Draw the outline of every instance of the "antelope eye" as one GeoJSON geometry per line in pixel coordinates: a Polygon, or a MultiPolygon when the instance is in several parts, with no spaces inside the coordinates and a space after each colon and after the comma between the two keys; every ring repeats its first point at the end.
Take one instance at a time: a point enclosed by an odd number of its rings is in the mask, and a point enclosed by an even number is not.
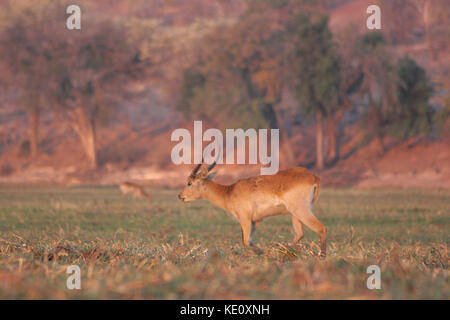
{"type": "Polygon", "coordinates": [[[192,185],[192,182],[188,182],[187,185],[190,186],[192,185]]]}

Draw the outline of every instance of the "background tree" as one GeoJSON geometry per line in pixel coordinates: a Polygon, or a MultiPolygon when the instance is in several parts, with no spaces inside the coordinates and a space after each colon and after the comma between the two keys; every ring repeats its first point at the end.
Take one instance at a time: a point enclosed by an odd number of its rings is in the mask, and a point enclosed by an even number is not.
{"type": "Polygon", "coordinates": [[[369,32],[360,37],[358,44],[358,62],[364,75],[360,92],[361,96],[366,102],[367,108],[362,120],[363,127],[367,130],[369,135],[375,138],[377,142],[379,154],[383,154],[386,150],[385,143],[385,138],[389,125],[392,124],[398,103],[396,91],[397,76],[395,66],[385,47],[385,38],[380,32],[369,32]]]}
{"type": "Polygon", "coordinates": [[[332,40],[332,35],[328,27],[328,18],[322,14],[299,13],[293,21],[292,27],[296,33],[296,37],[294,41],[294,49],[292,53],[292,63],[294,76],[296,79],[294,87],[297,97],[307,115],[311,115],[315,118],[316,126],[316,165],[318,169],[323,169],[325,164],[324,153],[324,132],[325,122],[335,111],[339,106],[340,70],[340,62],[332,40]]]}
{"type": "Polygon", "coordinates": [[[48,67],[54,58],[54,53],[52,49],[52,31],[56,22],[52,18],[52,14],[55,10],[55,5],[50,1],[42,1],[38,6],[30,6],[25,3],[16,3],[3,12],[0,17],[2,23],[0,37],[1,62],[3,74],[8,76],[3,79],[8,88],[17,92],[16,106],[26,109],[29,119],[29,142],[31,157],[35,158],[38,154],[39,146],[39,125],[41,110],[49,103],[45,94],[50,85],[51,79],[48,73],[48,67]]]}
{"type": "Polygon", "coordinates": [[[335,37],[338,47],[338,52],[340,59],[340,75],[338,101],[338,107],[330,109],[330,114],[327,120],[326,130],[328,143],[328,149],[327,156],[329,164],[335,164],[340,158],[341,137],[343,133],[341,129],[341,121],[345,113],[352,110],[353,106],[357,100],[358,91],[360,90],[363,78],[363,73],[360,65],[354,63],[357,59],[357,54],[356,47],[358,36],[354,31],[355,26],[349,26],[349,27],[337,33],[335,37]]]}
{"type": "Polygon", "coordinates": [[[277,63],[275,51],[279,42],[278,34],[271,29],[274,21],[267,18],[262,9],[257,11],[249,10],[246,14],[246,18],[232,26],[220,27],[205,37],[202,42],[202,50],[199,54],[198,61],[191,67],[185,70],[180,102],[178,106],[183,113],[191,118],[201,118],[221,128],[239,127],[246,128],[279,128],[275,105],[279,100],[278,79],[276,79],[277,63]]]}
{"type": "Polygon", "coordinates": [[[450,37],[450,29],[447,22],[449,18],[450,10],[450,2],[445,0],[379,0],[384,17],[383,20],[386,25],[386,33],[391,43],[398,44],[408,44],[420,48],[426,48],[431,58],[435,61],[440,51],[443,52],[448,48],[448,41],[442,40],[450,37]],[[423,38],[423,43],[417,43],[417,37],[423,38]]]}
{"type": "Polygon", "coordinates": [[[137,45],[130,42],[125,27],[117,23],[104,20],[97,20],[80,32],[74,32],[62,29],[58,34],[54,44],[54,49],[58,58],[51,66],[56,83],[53,92],[58,108],[67,119],[70,125],[79,137],[84,151],[88,159],[89,167],[93,169],[97,167],[98,163],[96,145],[96,121],[113,107],[110,96],[122,92],[127,88],[124,84],[135,78],[138,71],[143,69],[139,56],[139,49],[137,45]]]}
{"type": "Polygon", "coordinates": [[[363,124],[377,139],[381,155],[386,149],[384,140],[387,135],[399,139],[403,139],[423,133],[430,132],[432,123],[432,110],[428,103],[432,90],[432,86],[426,75],[425,71],[406,55],[396,63],[393,62],[384,45],[385,43],[383,34],[371,32],[362,36],[359,43],[360,49],[360,61],[364,76],[362,91],[368,102],[368,109],[363,124]]]}
{"type": "Polygon", "coordinates": [[[413,60],[406,56],[398,61],[398,82],[397,91],[399,107],[396,113],[396,117],[391,129],[393,134],[402,138],[408,138],[423,133],[429,133],[431,130],[433,113],[428,101],[432,93],[433,89],[431,84],[424,70],[413,60]]]}
{"type": "MultiPolygon", "coordinates": [[[[382,25],[388,41],[394,44],[404,44],[410,42],[414,36],[414,31],[421,18],[420,14],[417,9],[415,0],[378,0],[382,14],[382,25]]],[[[426,0],[417,0],[425,3],[426,0]]]]}
{"type": "Polygon", "coordinates": [[[318,5],[308,1],[281,1],[248,1],[248,8],[236,24],[228,27],[222,27],[207,36],[200,45],[203,49],[195,66],[185,72],[179,107],[186,115],[186,110],[215,123],[247,127],[265,127],[280,128],[280,163],[281,167],[289,167],[296,165],[293,151],[280,109],[283,91],[291,81],[289,76],[292,68],[291,55],[283,53],[292,51],[292,40],[298,36],[292,29],[291,20],[299,10],[308,11],[317,10],[318,5]]]}

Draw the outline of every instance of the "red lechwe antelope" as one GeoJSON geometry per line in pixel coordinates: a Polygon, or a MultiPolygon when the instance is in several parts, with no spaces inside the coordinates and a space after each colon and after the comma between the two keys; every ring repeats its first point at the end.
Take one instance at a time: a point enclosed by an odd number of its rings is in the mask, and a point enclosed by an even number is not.
{"type": "Polygon", "coordinates": [[[128,194],[131,194],[135,199],[138,198],[145,198],[150,201],[151,201],[151,197],[146,193],[143,187],[134,183],[130,182],[122,182],[119,187],[123,197],[124,197],[128,194]]]}
{"type": "Polygon", "coordinates": [[[305,168],[298,167],[280,171],[276,174],[253,177],[240,180],[230,185],[221,185],[211,180],[213,174],[209,173],[217,163],[215,162],[207,167],[201,164],[197,165],[189,176],[185,187],[178,197],[185,202],[200,199],[205,199],[231,213],[240,223],[242,230],[242,239],[244,246],[252,245],[251,237],[256,225],[263,219],[271,216],[291,213],[294,232],[294,243],[298,242],[304,237],[303,224],[318,234],[321,242],[321,256],[326,256],[326,228],[312,213],[312,205],[318,198],[320,187],[320,179],[305,168]]]}

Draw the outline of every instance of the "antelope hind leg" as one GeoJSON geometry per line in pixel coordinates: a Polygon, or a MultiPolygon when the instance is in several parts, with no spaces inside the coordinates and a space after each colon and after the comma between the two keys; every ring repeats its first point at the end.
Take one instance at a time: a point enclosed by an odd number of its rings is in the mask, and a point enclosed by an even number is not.
{"type": "Polygon", "coordinates": [[[319,236],[321,244],[321,249],[320,256],[325,258],[326,254],[326,235],[327,231],[325,226],[315,217],[309,209],[305,208],[304,209],[300,208],[296,208],[295,210],[291,211],[291,213],[309,228],[315,232],[319,236]]]}
{"type": "Polygon", "coordinates": [[[296,244],[304,237],[303,225],[300,220],[293,215],[291,215],[292,223],[294,231],[294,236],[293,243],[296,244]]]}

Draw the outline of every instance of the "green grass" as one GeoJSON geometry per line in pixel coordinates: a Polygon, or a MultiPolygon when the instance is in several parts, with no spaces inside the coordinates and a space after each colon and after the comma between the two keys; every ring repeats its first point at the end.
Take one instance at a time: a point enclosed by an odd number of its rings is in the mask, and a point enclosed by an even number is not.
{"type": "Polygon", "coordinates": [[[116,298],[147,299],[320,299],[339,298],[448,299],[450,295],[448,260],[450,216],[450,190],[358,190],[324,190],[313,210],[315,214],[328,228],[328,257],[323,261],[316,256],[319,250],[317,236],[307,228],[301,245],[291,245],[292,233],[289,216],[267,218],[256,230],[254,241],[260,250],[245,249],[241,245],[240,225],[227,213],[202,200],[185,205],[176,198],[176,190],[150,189],[154,201],[122,199],[117,189],[110,187],[91,187],[75,188],[2,186],[0,190],[0,298],[51,299],[87,298],[92,299],[116,298]],[[381,269],[382,290],[370,290],[366,288],[367,267],[373,264],[379,265],[381,269]],[[66,289],[67,267],[74,264],[81,267],[81,290],[66,289]]]}

